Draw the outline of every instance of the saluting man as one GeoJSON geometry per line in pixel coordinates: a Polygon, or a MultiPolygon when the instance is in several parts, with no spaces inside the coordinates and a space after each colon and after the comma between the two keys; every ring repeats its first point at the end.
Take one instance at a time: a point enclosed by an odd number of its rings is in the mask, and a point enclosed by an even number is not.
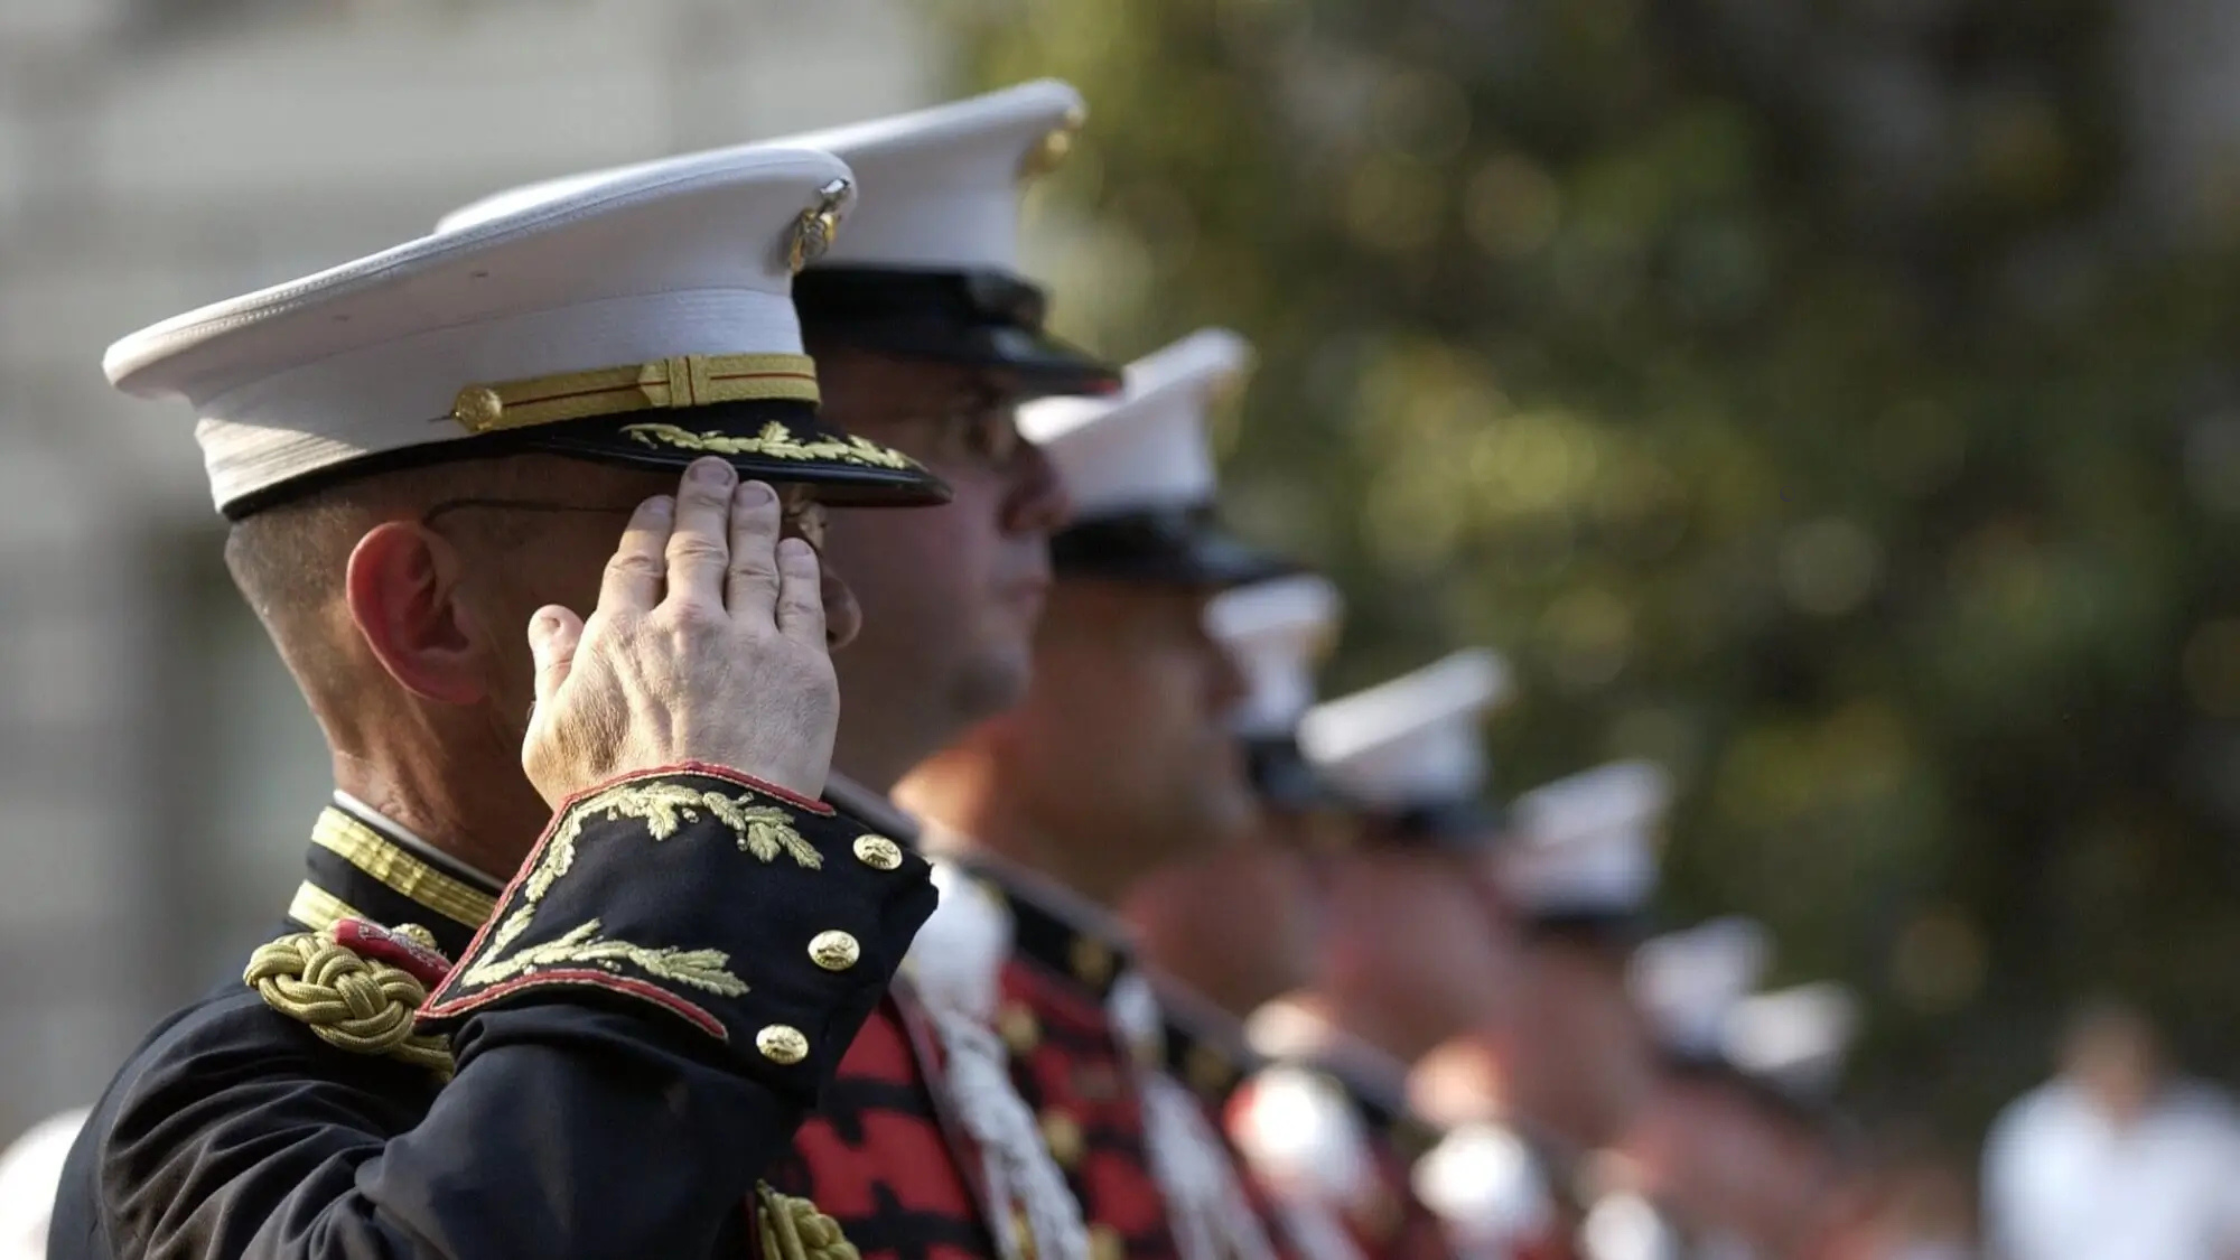
{"type": "Polygon", "coordinates": [[[1231,650],[1249,681],[1248,696],[1232,717],[1261,807],[1259,824],[1244,841],[1194,861],[1168,866],[1141,883],[1125,908],[1148,962],[1206,999],[1166,987],[1169,1063],[1221,1116],[1249,1169],[1272,1201],[1287,1240],[1310,1260],[1396,1260],[1450,1255],[1438,1223],[1410,1191],[1408,1149],[1420,1149],[1429,1136],[1405,1113],[1357,1096],[1345,1078],[1310,1060],[1263,1058],[1247,1048],[1243,1021],[1264,1003],[1311,986],[1318,954],[1320,913],[1314,868],[1347,839],[1341,804],[1302,755],[1295,736],[1298,722],[1315,701],[1314,669],[1336,639],[1341,600],[1322,576],[1297,573],[1225,592],[1208,607],[1208,625],[1231,650]]]}
{"type": "MultiPolygon", "coordinates": [[[[1313,984],[1256,1012],[1251,1025],[1255,1048],[1329,1065],[1378,1114],[1406,1118],[1420,1110],[1411,1068],[1427,1051],[1516,1002],[1520,984],[1515,927],[1488,872],[1489,855],[1501,848],[1507,823],[1487,801],[1490,768],[1483,723],[1511,694],[1508,666],[1495,652],[1471,648],[1359,692],[1319,704],[1300,719],[1299,738],[1310,762],[1360,819],[1348,845],[1323,860],[1328,922],[1313,984]]],[[[1467,1257],[1504,1257],[1542,1246],[1557,1227],[1544,1168],[1526,1140],[1504,1125],[1419,1136],[1410,1146],[1412,1187],[1441,1220],[1453,1247],[1467,1257]]]]}
{"type": "MultiPolygon", "coordinates": [[[[1013,411],[1022,398],[1115,389],[1116,372],[1044,332],[1045,294],[1019,271],[1020,183],[1060,160],[1085,116],[1080,95],[1064,83],[1039,81],[916,112],[779,141],[827,150],[847,159],[864,194],[843,235],[795,281],[805,337],[820,366],[826,419],[909,454],[948,483],[954,497],[898,530],[876,512],[835,513],[825,546],[866,611],[866,629],[836,660],[845,711],[830,794],[906,841],[916,826],[884,799],[898,776],[976,721],[1015,702],[1027,686],[1033,632],[1049,580],[1048,536],[1066,519],[1067,501],[1047,458],[1019,435],[1013,411]]],[[[1040,1260],[1086,1260],[1089,1235],[1031,1116],[1000,1073],[977,1072],[969,1049],[992,1038],[992,1001],[981,1011],[972,973],[998,967],[1004,946],[983,941],[978,901],[946,896],[926,948],[856,1040],[788,1157],[770,1172],[773,1185],[815,1200],[865,1256],[1038,1256],[1040,1260]]],[[[503,193],[447,217],[450,227],[618,177],[606,171],[503,193]]],[[[735,151],[671,158],[630,170],[687,171],[735,151]]]]}
{"type": "Polygon", "coordinates": [[[1235,335],[1209,329],[1128,366],[1124,393],[1110,401],[1047,400],[1022,412],[1021,429],[1057,463],[1077,509],[1076,521],[1052,541],[1057,580],[1036,645],[1033,682],[1021,707],[981,725],[906,779],[901,798],[932,820],[927,846],[954,858],[976,900],[1003,907],[1012,954],[1001,967],[996,1017],[1013,1080],[1080,1203],[1099,1255],[1254,1260],[1275,1246],[1221,1137],[1198,1100],[1162,1070],[1162,1016],[1113,912],[1137,880],[1164,863],[1234,843],[1253,820],[1253,804],[1226,716],[1243,694],[1243,679],[1204,623],[1207,599],[1225,588],[1273,576],[1285,566],[1227,535],[1214,517],[1216,482],[1205,430],[1208,407],[1243,374],[1248,350],[1235,335]]]}
{"type": "Polygon", "coordinates": [[[826,645],[852,638],[858,618],[844,582],[817,562],[822,497],[901,504],[938,500],[946,490],[909,457],[817,422],[817,382],[788,297],[792,269],[827,244],[850,200],[849,170],[829,154],[777,148],[607,184],[174,318],[113,345],[104,366],[127,392],[192,402],[235,577],[298,681],[333,750],[336,798],[318,823],[285,934],[143,1042],[92,1113],[66,1167],[49,1249],[53,1257],[692,1256],[821,1252],[832,1228],[803,1204],[756,1185],[814,1102],[934,903],[924,864],[871,827],[820,802],[839,709],[826,645]]]}
{"type": "Polygon", "coordinates": [[[1467,1199],[1477,1165],[1504,1161],[1518,1131],[1528,1132],[1549,1176],[1553,1202],[1567,1229],[1584,1209],[1589,1158],[1621,1134],[1652,1087],[1653,1069],[1647,1037],[1626,982],[1627,958],[1645,928],[1657,877],[1659,824],[1670,794],[1664,772],[1647,762],[1627,761],[1597,767],[1526,792],[1508,807],[1503,841],[1486,855],[1515,953],[1510,998],[1427,1054],[1414,1068],[1413,1094],[1452,1134],[1426,1170],[1449,1203],[1467,1199]]]}
{"type": "Polygon", "coordinates": [[[1479,1040],[1498,1060],[1510,1111],[1575,1158],[1606,1145],[1622,1131],[1651,1088],[1653,1065],[1647,1034],[1627,984],[1627,959],[1647,930],[1659,873],[1662,825],[1672,795],[1668,776],[1652,762],[1611,762],[1535,788],[1514,801],[1509,842],[1496,854],[1496,877],[1525,933],[1524,990],[1508,1025],[1473,1029],[1464,1040],[1479,1040]]]}
{"type": "Polygon", "coordinates": [[[1764,929],[1748,919],[1726,917],[1644,943],[1632,969],[1635,992],[1651,1021],[1665,1065],[1657,1087],[1618,1145],[1649,1193],[1670,1206],[1696,1241],[1690,1254],[1732,1260],[1756,1256],[1813,1258],[1840,1255],[1862,1209],[1830,1102],[1858,1016],[1857,1000],[1840,985],[1823,982],[1754,994],[1772,952],[1764,929]]]}

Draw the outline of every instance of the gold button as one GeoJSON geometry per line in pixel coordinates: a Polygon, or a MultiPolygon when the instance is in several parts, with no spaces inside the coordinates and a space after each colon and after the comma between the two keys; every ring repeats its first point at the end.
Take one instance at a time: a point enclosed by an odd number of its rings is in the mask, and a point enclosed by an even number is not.
{"type": "Polygon", "coordinates": [[[503,416],[504,406],[503,399],[495,390],[485,386],[470,386],[459,391],[455,398],[452,414],[454,419],[472,433],[480,433],[496,425],[503,416]]]}
{"type": "Polygon", "coordinates": [[[1122,1260],[1125,1255],[1125,1244],[1118,1231],[1108,1224],[1096,1223],[1089,1227],[1090,1260],[1122,1260]]]}
{"type": "Polygon", "coordinates": [[[902,861],[902,851],[896,843],[882,836],[866,834],[857,837],[853,844],[854,855],[864,864],[879,870],[890,871],[898,868],[902,861]]]}
{"type": "Polygon", "coordinates": [[[808,954],[818,967],[834,972],[845,971],[856,963],[860,956],[860,945],[856,938],[844,931],[833,930],[819,933],[808,944],[808,954]]]}
{"type": "Polygon", "coordinates": [[[807,1057],[809,1046],[806,1036],[796,1028],[781,1024],[774,1024],[762,1028],[755,1037],[758,1051],[767,1059],[781,1065],[797,1064],[807,1057]]]}
{"type": "Polygon", "coordinates": [[[1223,1094],[1234,1082],[1235,1070],[1222,1055],[1202,1043],[1191,1046],[1185,1057],[1185,1074],[1193,1088],[1203,1095],[1217,1097],[1223,1094]]]}
{"type": "Polygon", "coordinates": [[[1053,1109],[1042,1112],[1040,1119],[1040,1128],[1046,1144],[1054,1160],[1062,1167],[1070,1168],[1079,1161],[1084,1151],[1085,1141],[1080,1125],[1071,1115],[1053,1109]]]}
{"type": "Polygon", "coordinates": [[[1114,959],[1111,949],[1103,942],[1086,934],[1074,937],[1069,947],[1069,961],[1076,977],[1086,984],[1099,987],[1112,976],[1114,959]]]}
{"type": "Polygon", "coordinates": [[[1038,1020],[1032,1010],[1021,1004],[1007,1002],[999,1012],[997,1018],[997,1030],[1008,1049],[1014,1054],[1027,1054],[1040,1045],[1041,1031],[1038,1020]]]}

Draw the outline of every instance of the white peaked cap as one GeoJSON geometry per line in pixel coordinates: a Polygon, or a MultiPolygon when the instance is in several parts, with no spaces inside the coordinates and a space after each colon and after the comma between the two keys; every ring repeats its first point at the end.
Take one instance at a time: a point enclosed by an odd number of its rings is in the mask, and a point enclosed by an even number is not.
{"type": "MultiPolygon", "coordinates": [[[[864,200],[845,233],[823,259],[825,265],[1019,270],[1020,183],[1062,155],[1087,114],[1080,92],[1065,83],[1048,78],[905,114],[773,140],[768,144],[824,150],[840,157],[854,169],[864,200]]],[[[562,177],[502,192],[449,213],[439,223],[440,230],[454,230],[660,163],[562,177]]]]}
{"type": "Polygon", "coordinates": [[[1538,1159],[1521,1136],[1503,1125],[1475,1122],[1452,1128],[1414,1167],[1410,1181],[1418,1197],[1454,1233],[1473,1242],[1519,1247],[1542,1234],[1552,1219],[1553,1199],[1538,1159]]]}
{"type": "Polygon", "coordinates": [[[425,237],[322,272],[186,313],[127,336],[108,348],[103,369],[118,388],[143,397],[185,399],[198,410],[197,433],[219,507],[266,488],[371,455],[477,436],[455,411],[466,388],[641,365],[684,364],[686,356],[801,355],[801,330],[790,298],[794,243],[812,209],[823,207],[827,234],[852,196],[849,168],[828,153],[763,147],[611,181],[483,219],[469,229],[425,237]]]}
{"type": "Polygon", "coordinates": [[[1834,1086],[1861,1021],[1860,1002],[1850,989],[1836,982],[1819,982],[1751,996],[1737,1004],[1728,1016],[1722,1039],[1727,1060],[1748,1074],[1764,1078],[1798,1095],[1819,1095],[1834,1086]]]}
{"type": "Polygon", "coordinates": [[[1135,511],[1195,507],[1212,503],[1218,485],[1207,433],[1209,409],[1220,395],[1240,382],[1252,362],[1252,348],[1242,336],[1224,329],[1203,329],[1126,366],[1121,392],[1105,398],[1058,397],[1036,400],[1018,409],[1020,434],[1044,449],[1066,485],[1078,519],[1085,520],[1135,511]]]}
{"type": "Polygon", "coordinates": [[[1488,771],[1480,720],[1510,694],[1510,675],[1504,659],[1488,649],[1463,650],[1407,675],[1313,708],[1300,721],[1299,738],[1303,753],[1334,786],[1357,803],[1376,808],[1403,808],[1475,796],[1484,786],[1488,771]]]}
{"type": "Polygon", "coordinates": [[[1627,914],[1646,907],[1655,889],[1658,872],[1658,828],[1671,796],[1669,777],[1658,766],[1641,760],[1612,763],[1557,781],[1522,795],[1511,808],[1512,841],[1496,852],[1496,872],[1513,903],[1533,915],[1627,914]]]}
{"type": "Polygon", "coordinates": [[[1210,600],[1204,613],[1209,632],[1229,649],[1247,679],[1248,692],[1235,717],[1236,730],[1247,736],[1289,736],[1316,699],[1315,668],[1333,646],[1342,613],[1342,598],[1332,582],[1316,574],[1298,574],[1230,589],[1210,600]]]}
{"type": "Polygon", "coordinates": [[[1255,1175],[1284,1192],[1343,1207],[1353,1204],[1377,1188],[1368,1131],[1348,1094],[1329,1076],[1300,1066],[1275,1065],[1254,1074],[1231,1113],[1230,1134],[1255,1175]]]}
{"type": "Polygon", "coordinates": [[[85,1108],[60,1113],[36,1124],[0,1152],[0,1260],[42,1260],[46,1255],[50,1222],[66,1159],[89,1114],[85,1108]]]}
{"type": "Polygon", "coordinates": [[[1771,959],[1771,941],[1763,926],[1748,918],[1729,916],[1647,941],[1638,948],[1632,960],[1630,982],[1635,999],[1647,1016],[1660,1042],[1670,1051],[1707,1060],[1723,1056],[1729,1017],[1757,985],[1771,959]]]}

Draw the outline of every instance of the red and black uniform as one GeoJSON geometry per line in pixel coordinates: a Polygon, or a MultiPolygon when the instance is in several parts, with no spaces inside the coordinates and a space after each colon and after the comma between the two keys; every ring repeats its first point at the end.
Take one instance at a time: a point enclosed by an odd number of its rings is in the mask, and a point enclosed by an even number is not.
{"type": "MultiPolygon", "coordinates": [[[[979,1260],[999,1256],[985,1205],[986,1190],[973,1172],[972,1147],[938,1087],[942,1064],[938,1041],[910,984],[898,977],[846,1053],[814,1112],[800,1127],[792,1147],[765,1175],[775,1188],[810,1199],[835,1220],[865,1260],[979,1260]]],[[[885,832],[914,845],[918,825],[883,799],[836,776],[828,795],[885,832]]]]}
{"type": "Polygon", "coordinates": [[[1036,1114],[1047,1145],[1079,1202],[1098,1260],[1168,1260],[1181,1254],[1155,1172],[1136,1060],[1108,1007],[1115,985],[1134,963],[1114,934],[1094,931],[1047,906],[1048,890],[1027,890],[1014,872],[1007,878],[968,863],[973,872],[1002,891],[1012,915],[1015,951],[1002,969],[997,1027],[1009,1051],[1012,1083],[1036,1114]]]}
{"type": "Polygon", "coordinates": [[[970,1146],[935,1095],[939,1056],[906,984],[898,980],[846,1053],[814,1112],[800,1127],[792,1147],[765,1175],[774,1188],[808,1198],[840,1224],[843,1233],[867,1260],[976,1260],[997,1255],[978,1190],[958,1152],[970,1146]]]}
{"type": "MultiPolygon", "coordinates": [[[[1096,1260],[1189,1260],[1191,1230],[1210,1231],[1214,1249],[1290,1257],[1262,1199],[1257,1199],[1211,1113],[1187,1106],[1200,1133],[1161,1132],[1149,1090],[1181,1091],[1183,1078],[1165,1065],[1155,1003],[1149,1028],[1132,1031],[1124,1021],[1125,989],[1150,992],[1118,927],[1100,911],[1032,876],[985,858],[967,858],[959,865],[1002,896],[1010,912],[1013,952],[1000,973],[1001,1002],[995,1022],[1007,1048],[1012,1083],[1037,1116],[1046,1143],[1079,1203],[1096,1260]],[[1162,1179],[1160,1142],[1190,1145],[1189,1157],[1240,1191],[1238,1199],[1210,1207],[1206,1197],[1186,1208],[1162,1179]],[[1209,1213],[1216,1221],[1185,1220],[1187,1212],[1209,1213]]],[[[1216,1092],[1229,1086],[1222,1064],[1206,1058],[1196,1065],[1205,1085],[1216,1092]]]]}

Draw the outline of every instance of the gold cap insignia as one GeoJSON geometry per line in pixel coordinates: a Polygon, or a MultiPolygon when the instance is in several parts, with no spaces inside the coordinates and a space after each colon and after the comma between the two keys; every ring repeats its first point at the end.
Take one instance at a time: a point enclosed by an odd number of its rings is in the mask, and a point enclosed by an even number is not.
{"type": "Polygon", "coordinates": [[[824,256],[836,238],[839,229],[842,207],[852,186],[848,179],[835,179],[819,190],[817,204],[802,212],[795,225],[788,242],[787,259],[791,271],[795,273],[824,256]]]}
{"type": "Polygon", "coordinates": [[[1031,180],[1056,169],[1074,149],[1077,136],[1086,122],[1086,114],[1076,107],[1069,111],[1060,125],[1045,133],[1023,156],[1019,172],[1021,180],[1031,180]]]}

